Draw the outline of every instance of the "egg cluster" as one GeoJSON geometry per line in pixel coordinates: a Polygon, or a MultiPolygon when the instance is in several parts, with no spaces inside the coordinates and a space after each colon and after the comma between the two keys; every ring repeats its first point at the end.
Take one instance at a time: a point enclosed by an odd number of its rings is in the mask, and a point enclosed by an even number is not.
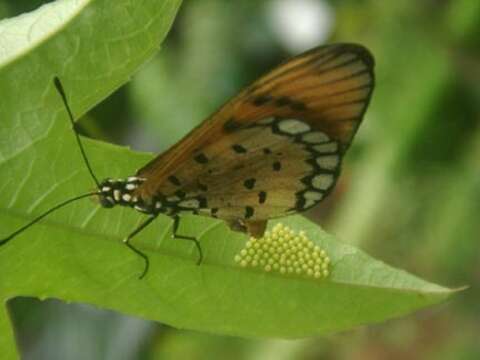
{"type": "Polygon", "coordinates": [[[304,231],[301,231],[297,234],[287,226],[278,222],[271,231],[266,231],[263,238],[257,239],[251,237],[247,242],[244,248],[236,255],[234,259],[240,266],[245,267],[259,268],[267,272],[274,272],[318,279],[329,277],[329,268],[330,260],[325,251],[311,241],[306,235],[304,231]]]}

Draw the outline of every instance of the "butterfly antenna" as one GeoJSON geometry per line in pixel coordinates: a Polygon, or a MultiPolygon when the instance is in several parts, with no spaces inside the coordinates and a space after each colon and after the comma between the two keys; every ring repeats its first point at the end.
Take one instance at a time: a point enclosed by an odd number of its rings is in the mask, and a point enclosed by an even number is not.
{"type": "Polygon", "coordinates": [[[98,195],[100,192],[93,192],[81,195],[80,195],[62,202],[51,208],[31,221],[14,232],[5,238],[0,240],[0,246],[4,245],[19,234],[41,220],[48,215],[57,210],[75,201],[94,195],[98,195]]]}
{"type": "MultiPolygon", "coordinates": [[[[98,189],[100,188],[100,184],[93,171],[87,157],[82,143],[79,135],[75,128],[74,118],[69,105],[66,98],[65,92],[59,78],[54,76],[54,84],[57,90],[60,95],[68,113],[69,119],[76,137],[77,142],[79,147],[86,166],[92,178],[96,184],[98,189]]],[[[0,240],[0,246],[4,245],[15,237],[53,212],[71,203],[81,199],[95,195],[99,195],[101,193],[98,191],[77,196],[64,201],[51,208],[31,221],[15,231],[7,237],[0,240]]]]}
{"type": "Polygon", "coordinates": [[[85,152],[82,142],[78,133],[75,128],[74,118],[72,112],[68,103],[64,89],[61,83],[59,78],[55,76],[54,79],[54,84],[62,99],[68,113],[71,124],[76,137],[76,139],[86,166],[89,172],[97,187],[100,188],[100,184],[93,171],[85,152]]]}

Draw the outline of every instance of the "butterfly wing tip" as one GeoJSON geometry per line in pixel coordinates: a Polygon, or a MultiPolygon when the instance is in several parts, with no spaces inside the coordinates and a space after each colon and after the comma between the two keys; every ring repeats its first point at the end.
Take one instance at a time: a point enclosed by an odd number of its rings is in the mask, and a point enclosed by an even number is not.
{"type": "Polygon", "coordinates": [[[362,46],[358,49],[358,54],[359,56],[366,65],[371,69],[373,69],[375,66],[375,60],[372,53],[366,48],[362,46]]]}
{"type": "Polygon", "coordinates": [[[351,52],[356,54],[368,68],[373,69],[375,65],[375,60],[372,53],[364,46],[357,43],[353,43],[345,42],[343,43],[338,43],[330,45],[325,45],[337,49],[334,51],[345,52],[351,52]]]}

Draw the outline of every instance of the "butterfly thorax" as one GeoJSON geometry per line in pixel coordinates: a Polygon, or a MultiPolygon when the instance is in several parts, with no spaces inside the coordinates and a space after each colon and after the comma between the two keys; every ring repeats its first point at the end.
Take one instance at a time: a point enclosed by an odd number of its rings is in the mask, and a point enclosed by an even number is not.
{"type": "Polygon", "coordinates": [[[99,198],[101,206],[105,208],[111,208],[117,205],[131,207],[143,213],[154,214],[165,212],[166,210],[163,199],[159,197],[144,199],[137,194],[137,190],[146,179],[132,176],[125,179],[114,179],[108,178],[102,181],[100,185],[100,191],[99,198]]]}
{"type": "Polygon", "coordinates": [[[190,198],[186,198],[182,191],[178,191],[174,194],[170,196],[165,196],[164,194],[158,193],[152,196],[142,197],[141,187],[146,179],[135,176],[124,179],[113,179],[107,178],[100,183],[100,187],[99,200],[102,207],[107,208],[111,208],[117,205],[129,207],[143,213],[154,215],[161,213],[166,215],[173,216],[181,212],[190,212],[197,213],[200,208],[204,205],[205,200],[202,196],[197,196],[190,198]]]}

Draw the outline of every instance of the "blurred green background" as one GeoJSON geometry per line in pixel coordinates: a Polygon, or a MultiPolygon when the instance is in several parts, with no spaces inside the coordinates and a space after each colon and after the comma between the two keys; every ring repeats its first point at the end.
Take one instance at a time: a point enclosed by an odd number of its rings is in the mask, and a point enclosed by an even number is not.
{"type": "MultiPolygon", "coordinates": [[[[331,42],[358,42],[368,47],[375,56],[377,83],[370,108],[346,158],[342,176],[333,195],[320,206],[307,214],[330,232],[394,266],[403,268],[428,280],[451,287],[470,285],[469,289],[456,296],[448,303],[404,318],[327,337],[294,341],[240,339],[179,330],[87,306],[20,298],[9,302],[24,359],[286,359],[480,359],[480,245],[480,127],[480,0],[379,1],[375,0],[268,0],[264,1],[230,0],[185,0],[161,51],[124,86],[79,122],[85,135],[111,142],[131,145],[134,149],[159,152],[166,149],[248,83],[286,58],[316,45],[331,42]]],[[[31,0],[2,0],[0,4],[0,18],[10,17],[34,9],[47,1],[31,0]]]]}

